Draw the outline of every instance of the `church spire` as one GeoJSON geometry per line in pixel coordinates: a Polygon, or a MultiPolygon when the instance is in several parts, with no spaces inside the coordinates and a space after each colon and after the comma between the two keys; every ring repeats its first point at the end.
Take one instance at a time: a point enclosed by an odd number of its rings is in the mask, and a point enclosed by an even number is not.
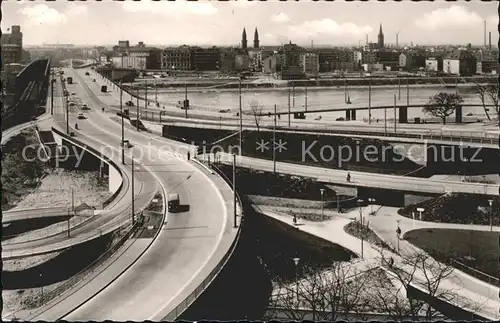
{"type": "Polygon", "coordinates": [[[260,48],[259,47],[259,36],[257,28],[255,28],[254,37],[253,47],[256,49],[260,48]]]}
{"type": "Polygon", "coordinates": [[[247,49],[247,37],[245,28],[244,28],[242,33],[241,48],[243,49],[247,49]]]}

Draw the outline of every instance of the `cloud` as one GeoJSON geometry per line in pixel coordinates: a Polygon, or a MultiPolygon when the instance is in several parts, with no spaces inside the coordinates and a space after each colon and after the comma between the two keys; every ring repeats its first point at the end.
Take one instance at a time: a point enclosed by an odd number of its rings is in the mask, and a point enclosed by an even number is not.
{"type": "Polygon", "coordinates": [[[371,33],[373,31],[372,27],[368,26],[359,26],[353,23],[344,23],[340,24],[333,20],[329,19],[323,19],[321,20],[306,21],[299,25],[289,27],[289,31],[292,38],[299,37],[306,37],[326,35],[342,35],[355,36],[363,35],[367,33],[371,33]]]}
{"type": "Polygon", "coordinates": [[[253,6],[259,2],[257,1],[239,0],[234,0],[230,2],[232,6],[237,7],[245,8],[253,6]]]}
{"type": "Polygon", "coordinates": [[[497,15],[492,15],[487,18],[487,23],[491,25],[494,25],[493,28],[496,29],[499,23],[499,16],[497,15]]]}
{"type": "Polygon", "coordinates": [[[87,15],[88,13],[88,11],[87,6],[83,5],[73,5],[73,3],[69,3],[71,4],[71,7],[65,12],[69,15],[76,15],[74,16],[81,15],[87,15]]]}
{"type": "Polygon", "coordinates": [[[177,1],[173,2],[169,1],[156,2],[150,1],[135,2],[130,1],[122,3],[125,11],[137,13],[144,12],[148,12],[150,13],[173,17],[192,14],[197,15],[212,15],[218,12],[218,9],[208,2],[199,2],[177,1]]]}
{"type": "Polygon", "coordinates": [[[453,5],[448,8],[441,8],[425,14],[421,17],[415,20],[415,25],[421,28],[429,29],[433,30],[445,27],[449,27],[472,26],[480,24],[483,20],[477,13],[470,11],[466,8],[462,6],[457,5],[453,5]]]}
{"type": "Polygon", "coordinates": [[[42,24],[49,25],[56,25],[67,21],[67,17],[55,9],[51,8],[44,4],[38,4],[36,5],[22,8],[17,11],[28,18],[28,23],[38,25],[42,24]]]}
{"type": "Polygon", "coordinates": [[[271,21],[278,23],[285,23],[290,21],[290,17],[286,14],[282,12],[278,13],[280,14],[273,15],[271,18],[271,21]]]}

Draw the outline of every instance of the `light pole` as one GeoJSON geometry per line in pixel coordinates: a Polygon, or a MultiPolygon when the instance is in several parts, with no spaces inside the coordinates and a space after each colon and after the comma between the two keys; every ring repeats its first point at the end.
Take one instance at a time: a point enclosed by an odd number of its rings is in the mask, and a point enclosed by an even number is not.
{"type": "Polygon", "coordinates": [[[373,198],[368,198],[368,200],[371,205],[371,210],[370,215],[374,215],[373,204],[373,203],[377,201],[373,198]]]}
{"type": "Polygon", "coordinates": [[[396,234],[397,236],[397,251],[399,254],[400,250],[400,238],[401,232],[400,225],[399,227],[400,220],[396,220],[397,224],[396,234]]]}
{"type": "Polygon", "coordinates": [[[298,264],[300,260],[301,259],[297,257],[293,258],[293,259],[295,266],[295,272],[296,290],[296,294],[297,308],[299,304],[298,281],[298,264]]]}
{"type": "Polygon", "coordinates": [[[241,79],[240,77],[239,84],[239,126],[240,130],[239,135],[239,145],[240,155],[242,152],[242,102],[241,83],[241,79]]]}
{"type": "Polygon", "coordinates": [[[273,137],[273,142],[272,146],[273,150],[273,172],[276,173],[276,121],[276,103],[274,106],[274,118],[273,137]]]}
{"type": "Polygon", "coordinates": [[[69,108],[68,97],[68,93],[65,94],[66,111],[66,126],[68,136],[70,134],[69,127],[69,108]]]}
{"type": "Polygon", "coordinates": [[[236,154],[233,153],[233,194],[234,212],[234,228],[238,227],[237,226],[237,212],[236,205],[237,201],[236,192],[236,154]]]}
{"type": "Polygon", "coordinates": [[[39,274],[41,286],[41,294],[40,303],[43,304],[43,280],[42,282],[43,273],[41,273],[39,274]]]}
{"type": "Polygon", "coordinates": [[[425,210],[426,209],[419,207],[421,208],[417,208],[417,210],[419,213],[419,220],[422,221],[422,214],[425,210]]]}
{"type": "Polygon", "coordinates": [[[492,232],[492,208],[493,200],[491,199],[488,200],[489,204],[489,216],[490,228],[490,232],[492,232]]]}
{"type": "Polygon", "coordinates": [[[71,216],[70,214],[70,210],[68,207],[67,222],[67,234],[69,240],[70,237],[70,220],[71,216]]]}
{"type": "Polygon", "coordinates": [[[364,202],[362,199],[358,199],[357,201],[359,208],[360,217],[361,231],[361,258],[363,258],[364,242],[364,231],[363,233],[364,228],[362,210],[362,203],[364,202]]]}
{"type": "Polygon", "coordinates": [[[322,188],[320,189],[321,197],[321,215],[323,219],[324,217],[324,204],[323,206],[324,202],[324,189],[322,188]]]}
{"type": "Polygon", "coordinates": [[[125,165],[125,155],[124,148],[125,150],[124,143],[124,119],[123,102],[123,95],[122,82],[120,79],[120,103],[121,123],[121,144],[122,160],[122,164],[125,165]]]}

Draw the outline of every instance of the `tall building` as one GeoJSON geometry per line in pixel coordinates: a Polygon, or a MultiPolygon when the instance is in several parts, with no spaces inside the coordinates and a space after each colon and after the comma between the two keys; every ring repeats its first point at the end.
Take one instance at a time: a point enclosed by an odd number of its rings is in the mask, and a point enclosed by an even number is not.
{"type": "Polygon", "coordinates": [[[15,25],[11,27],[11,33],[2,33],[1,39],[2,51],[2,65],[5,65],[13,63],[20,63],[22,59],[22,51],[23,53],[22,44],[22,38],[23,36],[21,31],[20,26],[15,25]]]}
{"type": "Polygon", "coordinates": [[[241,48],[243,49],[247,49],[247,37],[245,27],[243,30],[241,44],[241,48]]]}
{"type": "Polygon", "coordinates": [[[384,46],[384,35],[382,29],[382,25],[380,24],[379,32],[378,37],[378,48],[383,48],[384,46]]]}
{"type": "Polygon", "coordinates": [[[253,45],[254,49],[258,49],[259,47],[259,36],[257,28],[255,28],[254,37],[253,45]]]}

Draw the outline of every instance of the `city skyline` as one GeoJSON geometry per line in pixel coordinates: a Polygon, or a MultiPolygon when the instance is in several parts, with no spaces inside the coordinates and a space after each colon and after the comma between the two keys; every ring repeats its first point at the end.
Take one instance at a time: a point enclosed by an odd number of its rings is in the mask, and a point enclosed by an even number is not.
{"type": "Polygon", "coordinates": [[[252,32],[256,26],[259,31],[261,46],[274,45],[291,42],[300,45],[310,45],[312,41],[316,46],[333,45],[351,45],[364,44],[368,34],[369,42],[376,42],[380,24],[382,24],[386,44],[395,44],[398,31],[400,45],[413,43],[422,45],[451,44],[466,44],[483,45],[484,21],[487,21],[487,32],[492,31],[492,44],[498,43],[498,27],[497,3],[462,3],[458,4],[442,2],[434,3],[341,3],[297,2],[293,3],[259,2],[225,2],[203,1],[197,3],[184,1],[170,2],[91,2],[83,4],[72,2],[36,2],[3,2],[2,31],[7,32],[11,25],[21,25],[25,46],[40,45],[44,43],[71,43],[77,45],[107,45],[116,44],[118,40],[130,40],[131,45],[143,40],[147,45],[172,46],[184,44],[206,46],[239,46],[243,27],[252,32]]]}

